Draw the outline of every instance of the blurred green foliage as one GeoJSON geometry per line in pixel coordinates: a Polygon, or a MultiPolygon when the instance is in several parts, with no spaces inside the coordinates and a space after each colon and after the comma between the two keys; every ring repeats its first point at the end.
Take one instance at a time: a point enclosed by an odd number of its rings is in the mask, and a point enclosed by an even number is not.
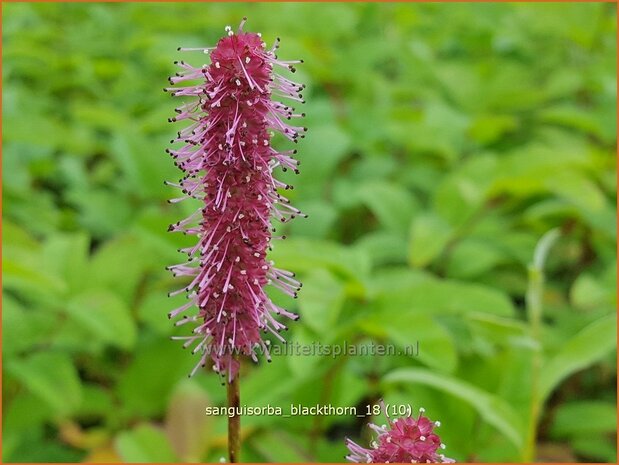
{"type": "MultiPolygon", "coordinates": [[[[161,90],[179,55],[175,47],[214,44],[226,26],[249,16],[248,30],[261,31],[268,43],[282,36],[281,57],[305,59],[298,78],[306,84],[308,137],[298,145],[302,173],[294,178],[293,202],[310,216],[289,226],[288,240],[276,244],[271,256],[281,266],[299,272],[305,284],[299,301],[281,301],[304,315],[287,337],[300,342],[421,344],[419,357],[279,357],[271,364],[243,365],[242,402],[252,406],[302,404],[366,405],[383,396],[389,402],[424,406],[431,418],[442,420],[441,434],[449,455],[460,461],[521,461],[531,394],[530,375],[534,353],[540,353],[545,367],[541,381],[546,405],[540,416],[538,459],[615,461],[616,155],[616,7],[611,3],[517,4],[146,4],[3,4],[3,461],[216,461],[224,455],[226,419],[204,416],[204,405],[221,405],[226,392],[214,374],[185,378],[195,360],[168,337],[175,332],[165,315],[176,303],[165,294],[178,286],[163,268],[180,260],[176,250],[187,242],[165,230],[187,212],[164,201],[176,194],[161,181],[180,177],[163,149],[177,129],[165,123],[175,104],[161,90]],[[525,310],[527,271],[537,240],[557,225],[563,231],[548,260],[541,348],[532,337],[525,310]]],[[[243,417],[245,461],[342,461],[344,436],[368,438],[362,421],[346,417],[243,417]]],[[[196,65],[205,56],[182,56],[196,65]]]]}

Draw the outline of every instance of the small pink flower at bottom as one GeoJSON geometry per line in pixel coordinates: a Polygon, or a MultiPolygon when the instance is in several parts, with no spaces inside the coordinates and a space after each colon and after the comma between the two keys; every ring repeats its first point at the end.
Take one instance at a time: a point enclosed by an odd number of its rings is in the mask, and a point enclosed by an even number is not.
{"type": "Polygon", "coordinates": [[[378,426],[374,424],[369,425],[378,435],[371,448],[367,449],[346,438],[346,444],[350,452],[345,458],[351,462],[358,463],[454,463],[454,460],[446,457],[442,454],[438,453],[439,449],[444,449],[445,445],[441,443],[439,436],[434,433],[434,428],[441,424],[437,422],[433,422],[423,415],[425,409],[420,409],[419,418],[405,417],[392,420],[388,417],[388,425],[378,426]]]}

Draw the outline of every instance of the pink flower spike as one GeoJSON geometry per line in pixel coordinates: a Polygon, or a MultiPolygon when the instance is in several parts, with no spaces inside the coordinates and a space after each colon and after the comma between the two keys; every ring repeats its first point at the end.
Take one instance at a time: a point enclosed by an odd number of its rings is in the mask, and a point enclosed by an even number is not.
{"type": "MultiPolygon", "coordinates": [[[[392,420],[387,415],[388,425],[378,426],[374,424],[369,425],[377,434],[376,440],[372,442],[371,448],[367,449],[346,438],[346,445],[350,452],[345,458],[351,462],[358,463],[455,463],[453,459],[445,457],[439,450],[445,448],[440,439],[433,431],[440,423],[434,423],[422,414],[425,410],[421,409],[418,417],[405,417],[392,420]]],[[[386,410],[381,401],[384,410],[386,410]]]]}
{"type": "Polygon", "coordinates": [[[239,364],[236,356],[241,354],[256,358],[256,350],[259,346],[269,361],[268,348],[260,332],[276,334],[288,328],[273,317],[280,315],[296,320],[299,316],[275,306],[263,288],[269,283],[295,298],[301,285],[291,272],[278,269],[266,257],[272,238],[271,219],[284,223],[297,216],[306,216],[293,206],[278,190],[293,188],[275,179],[272,172],[278,167],[298,172],[298,163],[292,156],[297,150],[279,151],[270,146],[274,130],[295,143],[304,136],[306,128],[289,124],[288,120],[305,114],[296,114],[294,108],[271,99],[274,94],[290,100],[302,101],[301,90],[305,87],[273,73],[276,66],[295,72],[292,63],[279,60],[275,54],[280,39],[268,51],[259,34],[243,32],[244,19],[235,33],[230,26],[214,48],[187,48],[178,50],[210,53],[211,65],[195,67],[183,61],[175,62],[182,69],[169,79],[171,84],[184,83],[185,87],[171,87],[164,90],[185,101],[175,109],[177,114],[170,122],[185,120],[190,124],[180,131],[172,142],[181,146],[166,150],[184,175],[177,183],[166,183],[180,189],[182,194],[170,203],[193,199],[200,201],[200,208],[186,219],[171,225],[168,230],[196,236],[197,245],[181,250],[189,256],[184,263],[168,267],[175,276],[186,277],[188,285],[170,295],[185,293],[190,302],[169,313],[171,319],[197,307],[197,313],[190,317],[185,316],[176,324],[195,323],[193,334],[179,339],[186,341],[184,347],[195,345],[193,352],[200,352],[200,358],[190,376],[212,358],[214,371],[226,376],[229,383],[237,375],[239,364]]]}

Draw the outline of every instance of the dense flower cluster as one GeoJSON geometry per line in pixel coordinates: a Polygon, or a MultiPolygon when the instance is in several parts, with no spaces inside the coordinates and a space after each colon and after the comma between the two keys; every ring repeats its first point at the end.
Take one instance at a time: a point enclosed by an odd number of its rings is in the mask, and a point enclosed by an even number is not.
{"type": "Polygon", "coordinates": [[[421,409],[418,418],[410,417],[405,417],[392,420],[388,417],[388,425],[378,426],[374,424],[369,425],[378,435],[376,440],[372,442],[371,448],[366,449],[347,438],[346,444],[350,452],[345,459],[357,463],[451,463],[455,462],[437,451],[445,448],[438,435],[434,433],[434,428],[440,426],[440,422],[433,422],[423,415],[425,409],[421,409]]]}
{"type": "Polygon", "coordinates": [[[249,355],[256,360],[255,350],[259,345],[269,360],[267,343],[262,339],[261,332],[270,332],[283,341],[278,332],[288,328],[274,317],[279,315],[296,320],[298,316],[274,304],[263,289],[269,283],[295,298],[301,285],[291,272],[275,268],[266,256],[272,236],[271,218],[283,222],[302,214],[279,192],[293,187],[273,178],[274,168],[297,170],[298,162],[292,156],[297,150],[277,151],[271,145],[272,131],[278,131],[295,144],[307,129],[287,124],[291,118],[304,116],[285,104],[272,100],[273,95],[304,103],[301,93],[303,86],[273,72],[276,66],[295,72],[293,65],[301,61],[281,61],[276,56],[279,40],[268,50],[260,34],[243,32],[244,19],[236,32],[226,26],[227,34],[212,48],[179,48],[180,51],[201,51],[210,55],[211,64],[196,68],[183,61],[177,62],[180,72],[170,78],[171,85],[193,81],[185,87],[163,89],[187,100],[175,110],[177,115],[169,121],[188,121],[190,125],[180,131],[172,142],[177,147],[167,150],[184,174],[178,183],[167,183],[182,190],[182,197],[170,200],[174,203],[188,199],[199,199],[200,207],[189,217],[170,226],[169,230],[197,236],[195,246],[180,250],[188,255],[187,262],[169,267],[175,276],[188,277],[189,284],[169,295],[185,293],[190,301],[169,313],[171,319],[197,307],[197,314],[182,317],[176,324],[195,323],[191,336],[174,337],[184,340],[184,347],[195,345],[193,352],[202,354],[190,376],[211,357],[214,371],[227,375],[229,382],[236,376],[239,363],[235,354],[249,355]]]}

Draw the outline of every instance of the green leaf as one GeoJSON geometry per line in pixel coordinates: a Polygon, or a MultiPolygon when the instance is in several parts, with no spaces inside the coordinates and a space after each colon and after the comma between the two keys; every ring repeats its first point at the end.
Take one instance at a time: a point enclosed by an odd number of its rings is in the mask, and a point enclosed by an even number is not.
{"type": "Polygon", "coordinates": [[[497,157],[489,154],[481,153],[466,160],[456,169],[447,174],[433,190],[432,207],[436,213],[454,227],[463,224],[470,219],[489,198],[489,189],[494,178],[497,167],[497,157]]]}
{"type": "Polygon", "coordinates": [[[408,267],[383,267],[377,269],[372,275],[368,287],[368,293],[373,297],[387,296],[393,294],[408,294],[409,287],[418,285],[422,283],[436,280],[433,276],[427,272],[422,270],[412,269],[408,267]]]}
{"type": "Polygon", "coordinates": [[[299,143],[299,153],[297,157],[301,163],[300,168],[301,174],[294,180],[294,184],[302,185],[309,198],[319,198],[325,184],[331,177],[339,161],[345,156],[351,145],[351,139],[348,133],[339,128],[337,123],[313,125],[309,135],[299,143]]]}
{"type": "Polygon", "coordinates": [[[407,256],[407,240],[397,233],[381,230],[366,234],[355,243],[355,247],[361,249],[371,258],[373,267],[379,265],[390,263],[405,263],[407,256]]]}
{"type": "Polygon", "coordinates": [[[593,311],[596,309],[606,309],[609,311],[616,307],[617,302],[616,281],[616,264],[613,264],[603,276],[599,277],[593,275],[589,273],[584,273],[579,276],[573,284],[570,290],[570,300],[573,305],[579,309],[587,311],[593,311]]]}
{"type": "Polygon", "coordinates": [[[45,422],[53,419],[54,412],[46,402],[37,396],[24,390],[14,397],[6,407],[6,409],[3,413],[3,428],[7,431],[16,432],[22,434],[27,431],[31,431],[45,422]]]}
{"type": "Polygon", "coordinates": [[[164,463],[177,462],[178,460],[165,434],[160,430],[149,424],[141,424],[132,430],[120,433],[116,439],[115,444],[115,448],[123,460],[128,463],[164,463]]]}
{"type": "Polygon", "coordinates": [[[82,397],[82,401],[78,410],[77,414],[81,416],[95,416],[112,417],[114,414],[114,401],[112,398],[111,392],[105,387],[98,384],[82,383],[82,389],[83,393],[82,397]]]}
{"type": "Polygon", "coordinates": [[[517,411],[500,398],[470,384],[452,377],[431,372],[425,369],[403,368],[391,372],[386,375],[383,382],[387,386],[400,383],[418,383],[429,386],[457,397],[474,407],[481,417],[489,424],[493,426],[515,445],[519,450],[523,444],[523,425],[517,411]]]}
{"type": "Polygon", "coordinates": [[[168,179],[176,174],[172,161],[168,157],[160,156],[152,156],[155,152],[159,151],[165,142],[149,136],[138,127],[128,125],[122,130],[114,132],[114,137],[110,143],[110,154],[123,172],[127,179],[127,186],[131,186],[132,191],[144,197],[155,199],[165,199],[171,190],[162,188],[161,184],[163,179],[168,179]]]}
{"type": "Polygon", "coordinates": [[[517,129],[519,125],[519,121],[514,116],[508,115],[483,115],[475,118],[469,129],[469,135],[476,141],[484,145],[493,143],[499,140],[505,135],[517,129]]]}
{"type": "Polygon", "coordinates": [[[538,344],[529,336],[527,325],[520,321],[510,318],[484,313],[472,313],[466,315],[466,320],[473,332],[477,334],[485,341],[490,341],[500,345],[514,346],[534,348],[538,349],[538,344]]]}
{"type": "Polygon", "coordinates": [[[458,155],[458,149],[464,141],[466,129],[469,123],[467,114],[445,102],[435,100],[426,103],[420,120],[411,125],[409,121],[399,122],[399,115],[392,115],[393,119],[400,123],[399,125],[393,124],[394,128],[399,128],[400,132],[393,131],[392,137],[402,139],[416,152],[427,152],[434,153],[449,161],[455,159],[458,155]]]}
{"type": "Polygon", "coordinates": [[[596,434],[594,435],[581,435],[575,438],[572,442],[573,449],[580,455],[592,461],[608,463],[616,463],[617,459],[616,443],[614,439],[608,439],[602,436],[596,434]]]}
{"type": "Polygon", "coordinates": [[[122,232],[131,221],[133,212],[130,204],[118,193],[109,189],[99,188],[89,188],[91,189],[75,190],[70,192],[68,196],[71,202],[78,206],[80,214],[80,224],[91,233],[91,235],[99,238],[122,232]]]}
{"type": "Polygon", "coordinates": [[[304,213],[308,215],[311,220],[300,219],[299,221],[293,221],[290,225],[290,235],[294,237],[298,235],[315,239],[324,239],[332,229],[337,219],[337,211],[333,206],[322,201],[300,201],[295,203],[295,206],[304,213]]]}
{"type": "Polygon", "coordinates": [[[419,207],[418,202],[411,194],[401,187],[395,184],[383,182],[376,182],[362,185],[359,191],[359,196],[365,204],[384,227],[389,230],[404,235],[408,232],[409,226],[414,214],[418,211],[419,207]]]}
{"type": "Polygon", "coordinates": [[[610,402],[598,401],[573,401],[559,406],[554,416],[554,420],[550,432],[553,437],[561,438],[566,437],[577,437],[583,435],[600,435],[613,432],[617,430],[616,404],[610,402]]]}
{"type": "Polygon", "coordinates": [[[81,401],[81,387],[78,374],[71,359],[67,354],[58,352],[47,352],[43,353],[35,353],[24,359],[15,359],[8,364],[7,370],[28,388],[32,394],[36,395],[48,405],[57,415],[64,416],[73,412],[79,405],[81,401]]]}
{"type": "Polygon", "coordinates": [[[582,173],[572,170],[558,172],[546,179],[546,184],[551,192],[575,205],[587,214],[598,212],[602,211],[607,205],[607,201],[604,195],[598,187],[586,176],[582,173]]]}
{"type": "Polygon", "coordinates": [[[493,244],[486,240],[479,238],[466,238],[458,243],[449,256],[447,267],[447,272],[450,277],[469,279],[475,278],[480,275],[489,271],[502,261],[503,255],[493,244]]]}
{"type": "Polygon", "coordinates": [[[303,279],[302,298],[299,302],[299,307],[305,324],[315,332],[324,336],[330,331],[334,329],[345,298],[345,292],[343,284],[325,269],[317,269],[307,274],[303,279]]]}
{"type": "Polygon", "coordinates": [[[307,462],[311,456],[302,443],[296,437],[284,432],[273,432],[268,430],[251,440],[251,445],[261,454],[264,461],[271,462],[277,462],[300,463],[307,462]]]}
{"type": "Polygon", "coordinates": [[[299,272],[311,271],[317,268],[326,268],[338,274],[343,275],[352,280],[358,280],[363,276],[368,274],[370,267],[370,261],[368,256],[364,251],[340,245],[334,242],[291,238],[273,245],[273,250],[269,253],[270,259],[275,261],[277,267],[299,272]]]}
{"type": "Polygon", "coordinates": [[[608,354],[616,345],[617,318],[615,314],[610,314],[590,324],[565,343],[554,356],[545,363],[542,369],[540,381],[540,397],[545,400],[561,382],[570,375],[595,363],[608,354]]]}
{"type": "Polygon", "coordinates": [[[361,326],[367,332],[376,336],[385,335],[400,348],[403,353],[418,357],[420,361],[428,366],[444,372],[453,372],[457,364],[457,356],[455,344],[453,338],[449,332],[431,316],[406,312],[402,312],[386,318],[384,314],[378,314],[362,322],[361,326]]]}
{"type": "Polygon", "coordinates": [[[409,286],[398,289],[392,289],[388,283],[380,291],[377,296],[376,305],[387,315],[394,315],[400,312],[409,312],[434,315],[439,314],[461,315],[475,312],[479,312],[505,316],[513,316],[515,312],[512,302],[505,293],[486,286],[470,283],[430,278],[425,278],[419,282],[412,282],[409,286]]]}
{"type": "Polygon", "coordinates": [[[76,292],[81,288],[87,276],[86,270],[89,254],[89,248],[90,242],[87,234],[83,232],[71,234],[57,234],[52,236],[45,242],[42,252],[42,265],[52,274],[62,277],[66,282],[70,292],[76,292]]]}
{"type": "Polygon", "coordinates": [[[410,240],[408,254],[409,263],[413,266],[419,268],[424,267],[431,263],[441,252],[449,240],[452,234],[452,230],[446,222],[436,215],[431,213],[426,213],[416,217],[413,221],[410,232],[410,240]]]}
{"type": "Polygon", "coordinates": [[[33,309],[26,308],[20,305],[16,299],[7,294],[2,296],[2,324],[3,328],[2,349],[2,353],[5,361],[12,356],[20,352],[25,351],[34,347],[41,342],[41,334],[52,334],[55,326],[57,325],[57,318],[54,314],[33,309]]]}
{"type": "Polygon", "coordinates": [[[589,108],[582,108],[572,104],[563,104],[547,108],[543,110],[539,113],[540,120],[543,122],[560,125],[587,133],[597,137],[604,137],[601,123],[590,110],[589,108]]]}
{"type": "Polygon", "coordinates": [[[159,415],[163,413],[168,403],[169,396],[177,383],[188,376],[191,370],[199,360],[199,354],[192,355],[189,351],[181,349],[183,344],[171,341],[168,337],[151,337],[141,340],[134,353],[133,359],[121,374],[115,387],[115,391],[123,406],[123,414],[130,417],[135,416],[145,417],[159,415]]]}
{"type": "MultiPolygon", "coordinates": [[[[183,202],[177,206],[179,210],[162,212],[161,209],[153,207],[149,208],[144,208],[137,217],[130,231],[130,237],[139,237],[141,245],[155,255],[162,268],[183,258],[177,249],[195,245],[195,238],[189,235],[176,234],[168,232],[168,226],[193,213],[196,210],[191,211],[190,205],[183,202]]],[[[123,248],[118,245],[116,247],[123,248]]]]}
{"type": "Polygon", "coordinates": [[[87,279],[86,288],[97,290],[107,289],[115,293],[127,302],[131,302],[139,281],[152,258],[148,253],[148,248],[136,237],[129,235],[124,235],[107,242],[97,251],[90,261],[87,279]]]}
{"type": "Polygon", "coordinates": [[[67,291],[66,283],[60,278],[52,274],[46,273],[43,269],[27,265],[19,261],[3,257],[2,266],[3,286],[9,289],[17,290],[23,293],[31,295],[31,298],[38,300],[44,300],[50,297],[55,298],[67,291]]]}
{"type": "Polygon", "coordinates": [[[168,312],[186,303],[186,299],[185,295],[173,297],[168,297],[167,291],[160,286],[156,286],[148,290],[146,295],[142,298],[139,306],[137,310],[137,314],[139,321],[154,331],[162,335],[168,335],[173,331],[174,325],[167,316],[168,312]]]}
{"type": "Polygon", "coordinates": [[[90,331],[92,335],[105,343],[124,349],[132,349],[136,339],[136,328],[129,309],[125,303],[117,296],[111,292],[103,290],[92,290],[80,294],[71,299],[66,306],[66,312],[72,319],[90,331]]]}
{"type": "Polygon", "coordinates": [[[4,244],[9,244],[13,247],[19,247],[26,250],[35,251],[40,247],[39,243],[33,238],[29,232],[18,225],[8,220],[3,220],[2,239],[4,244]]]}
{"type": "MultiPolygon", "coordinates": [[[[288,346],[282,345],[274,347],[272,351],[274,355],[278,353],[274,349],[282,349],[281,353],[286,354],[285,361],[294,377],[298,379],[307,379],[310,373],[317,374],[317,367],[326,365],[321,363],[325,357],[311,351],[312,345],[316,340],[316,336],[304,327],[301,327],[296,329],[288,346]],[[292,348],[293,353],[284,352],[286,347],[292,348]],[[307,353],[303,352],[305,350],[309,351],[307,353]]],[[[279,360],[274,363],[280,363],[279,360]]],[[[280,357],[273,357],[275,359],[280,357]]]]}
{"type": "Polygon", "coordinates": [[[504,155],[497,164],[495,175],[492,179],[492,187],[489,195],[497,196],[503,194],[519,197],[524,197],[537,194],[547,193],[549,184],[553,186],[553,179],[560,173],[573,168],[581,169],[589,163],[587,153],[580,147],[566,148],[559,150],[554,147],[549,147],[538,144],[530,144],[530,145],[504,155]]]}

